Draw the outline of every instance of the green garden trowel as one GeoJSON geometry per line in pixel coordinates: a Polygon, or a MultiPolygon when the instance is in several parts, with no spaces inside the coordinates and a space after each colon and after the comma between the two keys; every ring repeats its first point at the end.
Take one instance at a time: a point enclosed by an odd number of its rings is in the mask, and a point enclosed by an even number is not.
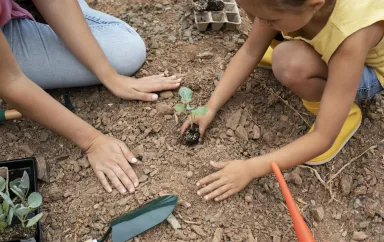
{"type": "Polygon", "coordinates": [[[98,240],[94,239],[87,240],[86,242],[102,242],[107,241],[112,231],[112,242],[124,242],[138,235],[155,226],[163,221],[171,214],[175,207],[177,203],[178,197],[173,195],[167,195],[158,198],[143,206],[127,213],[111,221],[110,226],[107,231],[102,238],[98,240]]]}

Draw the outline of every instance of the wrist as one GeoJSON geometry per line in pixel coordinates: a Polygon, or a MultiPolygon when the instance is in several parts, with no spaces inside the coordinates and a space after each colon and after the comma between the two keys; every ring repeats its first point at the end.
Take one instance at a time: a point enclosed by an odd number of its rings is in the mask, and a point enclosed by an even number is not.
{"type": "Polygon", "coordinates": [[[90,148],[95,142],[95,140],[104,135],[99,131],[95,129],[92,126],[92,130],[87,134],[81,135],[85,138],[81,140],[78,141],[80,142],[74,142],[80,147],[83,152],[87,152],[90,148]]]}
{"type": "Polygon", "coordinates": [[[107,86],[112,80],[116,79],[116,76],[119,75],[115,69],[111,66],[108,63],[108,65],[101,67],[103,68],[98,68],[98,70],[94,72],[94,73],[103,85],[107,86]]]}
{"type": "Polygon", "coordinates": [[[271,173],[272,171],[270,164],[271,162],[266,161],[262,159],[259,158],[261,157],[255,157],[245,161],[247,168],[250,172],[253,179],[257,178],[262,177],[271,173]]]}
{"type": "Polygon", "coordinates": [[[218,106],[214,104],[214,102],[210,99],[207,104],[208,108],[208,110],[210,110],[213,114],[217,115],[215,114],[220,110],[220,106],[219,108],[218,106]]]}

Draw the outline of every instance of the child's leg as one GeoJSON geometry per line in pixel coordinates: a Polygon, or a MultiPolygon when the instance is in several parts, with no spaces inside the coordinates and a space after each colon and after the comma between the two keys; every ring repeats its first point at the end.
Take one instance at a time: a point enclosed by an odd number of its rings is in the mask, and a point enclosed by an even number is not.
{"type": "MultiPolygon", "coordinates": [[[[74,87],[94,85],[99,83],[95,75],[86,69],[69,51],[64,44],[55,33],[48,25],[39,23],[26,19],[14,19],[1,28],[10,45],[13,52],[23,72],[33,81],[44,89],[74,87]]],[[[121,74],[126,75],[133,75],[141,66],[144,62],[146,57],[146,48],[142,39],[129,25],[114,17],[89,8],[84,0],[79,0],[83,13],[92,32],[112,66],[121,74]]]]}
{"type": "MultiPolygon", "coordinates": [[[[276,77],[279,81],[305,100],[303,100],[305,107],[314,114],[317,114],[320,104],[319,102],[324,90],[328,74],[328,67],[321,59],[319,55],[310,46],[303,42],[299,41],[285,42],[277,46],[273,53],[272,60],[272,68],[276,77]]],[[[359,107],[354,103],[339,134],[331,148],[321,155],[307,162],[308,165],[318,165],[326,163],[335,157],[357,130],[361,124],[362,116],[359,107]]],[[[361,83],[364,83],[365,72],[367,68],[365,68],[362,76],[361,83]]],[[[315,123],[309,131],[310,132],[314,131],[315,123]]]]}
{"type": "Polygon", "coordinates": [[[278,45],[274,50],[272,56],[272,69],[275,76],[282,84],[291,90],[300,97],[311,102],[319,102],[324,90],[326,81],[328,74],[328,68],[325,62],[321,58],[319,54],[309,45],[302,41],[287,41],[278,45]]]}

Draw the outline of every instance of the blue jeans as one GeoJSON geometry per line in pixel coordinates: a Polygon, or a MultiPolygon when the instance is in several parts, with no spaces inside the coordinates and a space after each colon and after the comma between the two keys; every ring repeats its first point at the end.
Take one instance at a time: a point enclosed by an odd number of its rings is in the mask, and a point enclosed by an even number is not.
{"type": "Polygon", "coordinates": [[[368,66],[364,66],[363,72],[361,77],[359,86],[355,99],[355,101],[359,101],[371,99],[372,98],[379,93],[384,90],[384,89],[379,81],[375,72],[372,68],[368,66]]]}
{"type": "MultiPolygon", "coordinates": [[[[20,67],[27,77],[44,89],[76,87],[100,84],[99,80],[74,57],[49,25],[40,23],[27,19],[13,19],[1,28],[17,60],[20,67]]],[[[121,20],[107,14],[91,9],[84,0],[78,0],[85,18],[92,33],[101,47],[109,62],[120,74],[130,76],[134,74],[144,63],[146,56],[146,48],[144,43],[140,36],[126,23],[121,20]]]]}

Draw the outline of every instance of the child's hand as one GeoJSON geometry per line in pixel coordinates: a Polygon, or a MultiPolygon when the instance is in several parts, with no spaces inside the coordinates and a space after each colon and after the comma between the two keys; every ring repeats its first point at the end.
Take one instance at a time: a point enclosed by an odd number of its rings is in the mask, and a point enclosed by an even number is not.
{"type": "MultiPolygon", "coordinates": [[[[196,116],[194,119],[194,123],[198,124],[199,126],[200,136],[203,136],[207,128],[214,118],[216,114],[216,111],[208,107],[208,111],[203,115],[196,116]]],[[[182,134],[187,130],[191,123],[191,122],[188,118],[181,127],[180,130],[182,134]]]]}
{"type": "Polygon", "coordinates": [[[249,163],[249,161],[243,160],[232,160],[234,161],[222,162],[209,162],[213,167],[221,170],[209,175],[198,182],[196,186],[200,186],[208,184],[206,187],[200,189],[197,193],[200,196],[204,196],[204,200],[209,200],[213,199],[216,201],[220,201],[227,198],[240,191],[249,184],[249,183],[253,178],[249,163]]]}

